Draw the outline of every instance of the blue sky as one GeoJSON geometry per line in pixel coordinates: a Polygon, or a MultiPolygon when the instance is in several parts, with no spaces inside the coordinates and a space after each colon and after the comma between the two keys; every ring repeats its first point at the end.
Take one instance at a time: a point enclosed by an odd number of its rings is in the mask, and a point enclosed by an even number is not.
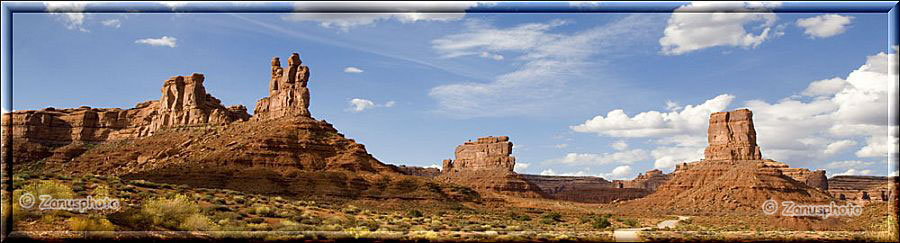
{"type": "MultiPolygon", "coordinates": [[[[888,97],[897,97],[896,51],[888,42],[887,13],[771,13],[779,4],[722,4],[711,6],[689,3],[674,5],[675,13],[635,14],[598,13],[558,14],[463,13],[469,7],[503,7],[489,4],[454,3],[443,6],[460,12],[435,14],[157,13],[81,13],[90,4],[46,5],[48,13],[14,13],[12,31],[15,110],[88,106],[130,108],[140,101],[159,99],[162,82],[173,75],[206,74],[206,90],[227,105],[242,104],[252,110],[257,100],[267,95],[270,59],[298,52],[311,70],[311,115],[329,121],[344,134],[364,144],[374,156],[385,163],[430,166],[451,157],[455,145],[480,136],[507,135],[513,140],[518,172],[536,174],[591,175],[612,179],[629,178],[656,167],[670,173],[675,163],[698,160],[706,143],[706,122],[710,112],[746,108],[753,109],[763,156],[799,167],[828,170],[828,174],[860,174],[883,175],[897,172],[887,164],[888,153],[897,154],[897,123],[888,124],[888,97]],[[711,9],[744,9],[742,13],[679,13],[711,9]]],[[[429,4],[392,6],[401,9],[423,9],[429,4]]],[[[296,4],[296,10],[321,8],[310,4],[296,4]]],[[[190,4],[160,7],[185,8],[190,4]]]]}

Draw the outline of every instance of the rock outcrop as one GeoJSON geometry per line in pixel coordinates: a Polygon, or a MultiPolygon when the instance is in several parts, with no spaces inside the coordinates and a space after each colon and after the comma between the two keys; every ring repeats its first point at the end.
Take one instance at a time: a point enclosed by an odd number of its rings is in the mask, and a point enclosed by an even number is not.
{"type": "Polygon", "coordinates": [[[293,53],[289,58],[287,67],[281,67],[281,63],[279,57],[274,57],[272,61],[271,74],[271,79],[269,85],[269,96],[258,101],[254,113],[254,120],[264,120],[288,116],[301,116],[310,117],[309,107],[310,103],[310,94],[307,86],[310,74],[308,67],[302,64],[299,54],[293,53]]]}
{"type": "Polygon", "coordinates": [[[226,107],[222,105],[220,100],[207,93],[203,84],[205,78],[203,74],[195,73],[190,76],[174,76],[165,81],[162,91],[162,96],[158,102],[157,115],[152,118],[150,133],[157,130],[168,127],[199,125],[223,125],[240,120],[249,120],[249,115],[246,111],[246,107],[240,106],[226,107]]]}
{"type": "Polygon", "coordinates": [[[537,186],[529,182],[513,171],[515,164],[515,158],[511,154],[513,145],[507,136],[494,137],[490,136],[478,138],[475,142],[469,141],[455,148],[455,160],[444,160],[440,176],[436,180],[469,186],[476,190],[484,192],[496,192],[525,197],[546,197],[537,186]]]}
{"type": "Polygon", "coordinates": [[[511,156],[513,144],[509,140],[508,136],[500,136],[498,137],[483,137],[479,138],[474,142],[468,141],[461,145],[457,146],[454,153],[456,160],[447,160],[443,161],[443,173],[448,173],[453,174],[468,171],[493,171],[497,173],[509,173],[513,172],[515,161],[515,157],[511,156]]]}
{"type": "Polygon", "coordinates": [[[408,175],[415,176],[432,178],[441,175],[441,170],[437,168],[430,168],[413,166],[399,165],[398,168],[401,173],[408,175]]]}
{"type": "Polygon", "coordinates": [[[752,113],[748,108],[727,112],[718,112],[711,114],[709,122],[708,135],[709,146],[704,150],[704,160],[759,160],[763,158],[756,142],[756,134],[752,120],[752,113]]]}

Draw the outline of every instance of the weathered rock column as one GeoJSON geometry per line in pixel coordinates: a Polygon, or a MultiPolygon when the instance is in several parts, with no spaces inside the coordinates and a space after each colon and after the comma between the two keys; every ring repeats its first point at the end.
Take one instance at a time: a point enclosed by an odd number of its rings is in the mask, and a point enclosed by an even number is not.
{"type": "Polygon", "coordinates": [[[298,53],[293,53],[288,60],[288,67],[281,67],[281,62],[278,57],[274,57],[271,63],[272,67],[272,77],[269,84],[269,96],[259,100],[254,111],[254,120],[263,120],[289,116],[297,116],[310,117],[309,109],[310,95],[309,91],[307,87],[310,73],[308,67],[303,65],[298,53]]]}
{"type": "Polygon", "coordinates": [[[710,115],[708,134],[708,138],[709,146],[704,150],[705,160],[758,160],[762,159],[760,149],[757,145],[756,140],[756,134],[752,120],[752,113],[748,108],[727,112],[717,112],[710,115]]]}

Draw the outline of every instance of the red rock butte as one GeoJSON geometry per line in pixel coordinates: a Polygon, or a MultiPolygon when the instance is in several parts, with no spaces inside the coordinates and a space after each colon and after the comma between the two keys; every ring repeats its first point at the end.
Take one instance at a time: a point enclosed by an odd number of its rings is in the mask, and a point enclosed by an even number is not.
{"type": "Polygon", "coordinates": [[[708,141],[709,145],[704,152],[704,160],[758,160],[762,159],[761,151],[756,142],[756,133],[752,119],[753,113],[748,109],[740,109],[735,111],[725,112],[717,112],[710,115],[708,133],[708,141]]]}

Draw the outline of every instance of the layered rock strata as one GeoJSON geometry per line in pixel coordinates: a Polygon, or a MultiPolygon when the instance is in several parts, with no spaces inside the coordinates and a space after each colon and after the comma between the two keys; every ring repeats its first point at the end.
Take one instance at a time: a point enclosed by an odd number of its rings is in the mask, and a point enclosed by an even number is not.
{"type": "Polygon", "coordinates": [[[753,124],[751,111],[747,109],[741,109],[728,112],[718,112],[711,114],[709,121],[708,136],[709,145],[704,152],[704,160],[758,160],[763,158],[756,142],[756,133],[753,124]]]}
{"type": "Polygon", "coordinates": [[[456,160],[444,160],[442,172],[452,174],[464,171],[495,171],[498,173],[505,173],[513,171],[515,163],[515,157],[511,156],[513,144],[509,140],[508,136],[500,136],[498,137],[483,137],[479,138],[474,142],[468,141],[461,145],[457,146],[454,153],[456,160]]]}

